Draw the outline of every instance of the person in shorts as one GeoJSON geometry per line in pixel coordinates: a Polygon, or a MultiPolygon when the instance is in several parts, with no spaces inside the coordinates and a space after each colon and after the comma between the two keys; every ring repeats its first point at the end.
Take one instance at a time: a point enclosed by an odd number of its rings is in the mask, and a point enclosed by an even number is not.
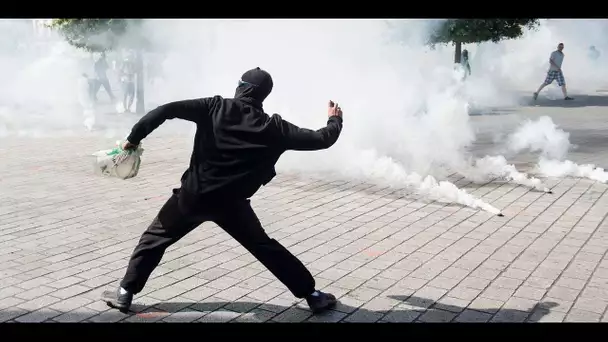
{"type": "Polygon", "coordinates": [[[550,56],[550,67],[547,74],[546,78],[544,82],[533,95],[534,100],[536,100],[539,94],[542,89],[556,80],[559,86],[561,87],[565,100],[574,100],[567,95],[566,83],[561,67],[563,62],[564,56],[563,50],[564,48],[564,43],[559,43],[556,51],[552,52],[550,56]]]}

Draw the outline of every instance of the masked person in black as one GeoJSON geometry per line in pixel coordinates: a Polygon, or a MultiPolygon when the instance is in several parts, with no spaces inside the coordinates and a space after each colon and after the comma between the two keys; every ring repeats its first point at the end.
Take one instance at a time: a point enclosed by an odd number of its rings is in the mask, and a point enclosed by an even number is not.
{"type": "Polygon", "coordinates": [[[166,120],[177,118],[193,121],[197,125],[190,165],[181,178],[181,188],[173,190],[173,194],[163,206],[155,219],[143,234],[131,257],[126,273],[117,291],[106,292],[104,296],[107,304],[124,312],[130,308],[133,296],[141,291],[153,271],[159,264],[166,249],[205,221],[213,221],[242,245],[290,290],[295,297],[305,299],[313,312],[318,313],[334,306],[337,302],[334,295],[316,290],[314,278],[303,264],[277,241],[266,234],[251,206],[249,198],[263,185],[267,184],[276,174],[274,165],[286,150],[320,150],[329,148],[336,142],[342,129],[342,111],[338,104],[329,101],[327,126],[316,131],[300,128],[284,120],[277,114],[270,116],[264,112],[262,104],[273,88],[272,78],[266,71],[256,68],[243,74],[233,99],[225,99],[219,96],[168,103],[153,110],[143,117],[133,128],[124,146],[125,149],[133,149],[146,137],[166,120]]]}

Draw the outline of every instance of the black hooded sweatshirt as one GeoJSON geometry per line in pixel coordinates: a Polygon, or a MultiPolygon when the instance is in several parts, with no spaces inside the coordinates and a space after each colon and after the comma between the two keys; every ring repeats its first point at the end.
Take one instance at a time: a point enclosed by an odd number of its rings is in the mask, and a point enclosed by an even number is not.
{"type": "Polygon", "coordinates": [[[284,120],[277,114],[270,116],[263,111],[262,103],[272,90],[273,84],[272,77],[265,71],[258,68],[248,71],[242,76],[233,99],[226,99],[218,96],[180,101],[165,104],[149,112],[135,124],[127,140],[133,144],[138,144],[166,120],[177,118],[193,122],[197,125],[190,165],[181,178],[182,190],[201,198],[244,199],[251,197],[261,186],[267,184],[275,175],[275,165],[282,153],[288,150],[320,150],[329,148],[336,142],[342,129],[342,118],[337,116],[330,117],[327,122],[327,126],[316,131],[299,127],[284,120]]]}

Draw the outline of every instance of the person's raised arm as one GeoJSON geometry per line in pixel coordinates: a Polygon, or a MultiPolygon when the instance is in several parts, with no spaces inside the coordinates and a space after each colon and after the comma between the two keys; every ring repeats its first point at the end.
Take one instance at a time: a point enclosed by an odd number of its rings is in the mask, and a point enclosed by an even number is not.
{"type": "Polygon", "coordinates": [[[328,110],[328,117],[327,126],[315,131],[310,129],[302,128],[282,119],[278,122],[281,142],[282,147],[286,150],[317,150],[326,149],[332,146],[337,140],[341,132],[343,126],[342,109],[330,100],[328,110]]]}
{"type": "Polygon", "coordinates": [[[133,127],[130,134],[126,140],[129,145],[125,144],[125,149],[136,147],[139,143],[163,123],[164,121],[177,118],[197,123],[201,122],[201,119],[208,114],[210,98],[200,98],[173,102],[160,106],[149,112],[138,121],[133,127]]]}

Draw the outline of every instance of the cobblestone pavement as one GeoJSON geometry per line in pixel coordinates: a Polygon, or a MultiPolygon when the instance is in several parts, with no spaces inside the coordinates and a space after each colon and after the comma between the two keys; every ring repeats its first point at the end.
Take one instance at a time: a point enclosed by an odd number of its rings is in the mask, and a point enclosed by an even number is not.
{"type": "MultiPolygon", "coordinates": [[[[110,309],[99,299],[105,289],[114,289],[124,272],[127,260],[139,237],[177,183],[189,157],[191,138],[159,132],[147,139],[144,164],[138,178],[125,181],[94,176],[86,152],[107,148],[114,140],[93,135],[37,139],[1,139],[0,163],[0,322],[264,322],[338,322],[487,322],[608,321],[608,223],[604,221],[608,208],[607,185],[571,178],[546,180],[555,192],[552,196],[501,181],[476,186],[454,175],[453,182],[505,211],[505,218],[467,208],[422,200],[397,191],[359,182],[318,180],[299,175],[281,174],[251,201],[268,233],[298,255],[312,270],[320,288],[340,296],[340,305],[326,315],[312,316],[304,303],[295,300],[283,285],[217,226],[207,223],[170,248],[142,294],[135,299],[134,314],[126,315],[110,309]]],[[[492,150],[491,138],[497,127],[507,131],[524,118],[549,114],[571,134],[571,140],[580,148],[570,156],[573,161],[605,164],[608,159],[608,132],[603,105],[592,101],[596,106],[561,108],[549,102],[471,119],[480,131],[479,154],[492,150]]],[[[529,155],[513,158],[522,167],[534,160],[529,155]]]]}

